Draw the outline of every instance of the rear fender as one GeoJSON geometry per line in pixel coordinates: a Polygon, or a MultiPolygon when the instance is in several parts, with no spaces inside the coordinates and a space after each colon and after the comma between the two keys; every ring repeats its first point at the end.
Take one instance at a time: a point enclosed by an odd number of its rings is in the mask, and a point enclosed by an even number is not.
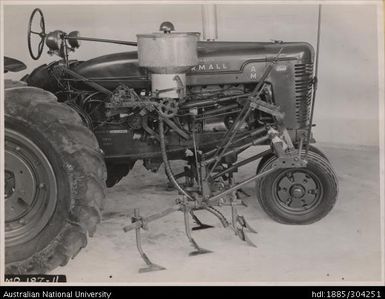
{"type": "Polygon", "coordinates": [[[6,87],[4,91],[5,100],[4,103],[5,107],[4,111],[6,116],[8,113],[15,116],[20,115],[25,115],[25,112],[20,112],[16,111],[17,107],[21,107],[23,105],[15,105],[14,102],[27,101],[31,103],[28,107],[31,112],[32,112],[35,106],[40,104],[43,102],[49,102],[58,101],[55,95],[49,92],[39,88],[27,86],[25,86],[25,83],[18,81],[13,81],[14,83],[13,87],[6,87]]]}
{"type": "Polygon", "coordinates": [[[11,72],[18,72],[26,69],[26,65],[23,62],[16,59],[5,56],[4,57],[4,73],[11,72]]]}

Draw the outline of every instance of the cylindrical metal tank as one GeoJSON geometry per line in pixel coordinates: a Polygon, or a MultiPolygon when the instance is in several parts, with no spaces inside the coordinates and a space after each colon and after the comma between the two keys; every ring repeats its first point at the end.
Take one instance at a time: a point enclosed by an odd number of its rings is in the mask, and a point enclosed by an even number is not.
{"type": "Polygon", "coordinates": [[[139,65],[146,68],[152,73],[151,77],[152,85],[152,91],[154,95],[160,98],[180,98],[181,94],[185,94],[186,87],[185,86],[186,78],[185,73],[192,67],[198,64],[197,49],[197,45],[200,34],[194,32],[182,33],[169,31],[150,34],[143,34],[137,35],[138,45],[138,53],[139,65]]]}
{"type": "Polygon", "coordinates": [[[141,34],[137,35],[138,45],[138,51],[139,65],[148,69],[153,73],[160,74],[172,74],[185,73],[190,68],[198,63],[197,50],[197,43],[199,39],[200,33],[190,32],[176,32],[166,33],[158,32],[160,33],[146,34],[141,34]]]}

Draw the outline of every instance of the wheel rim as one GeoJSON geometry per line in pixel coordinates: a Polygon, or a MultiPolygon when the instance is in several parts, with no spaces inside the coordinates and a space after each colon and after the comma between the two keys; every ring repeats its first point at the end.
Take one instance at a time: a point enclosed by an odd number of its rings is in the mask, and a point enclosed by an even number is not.
{"type": "Polygon", "coordinates": [[[289,169],[281,172],[275,179],[273,183],[273,199],[279,209],[287,213],[300,215],[309,213],[316,209],[321,202],[323,194],[323,190],[321,182],[317,176],[309,169],[299,169],[297,170],[289,169]]]}
{"type": "Polygon", "coordinates": [[[6,246],[11,246],[27,242],[32,239],[42,231],[49,221],[55,210],[57,199],[57,188],[55,176],[53,169],[47,158],[37,145],[23,135],[12,130],[6,129],[5,146],[5,173],[4,177],[5,181],[5,236],[6,246]]]}

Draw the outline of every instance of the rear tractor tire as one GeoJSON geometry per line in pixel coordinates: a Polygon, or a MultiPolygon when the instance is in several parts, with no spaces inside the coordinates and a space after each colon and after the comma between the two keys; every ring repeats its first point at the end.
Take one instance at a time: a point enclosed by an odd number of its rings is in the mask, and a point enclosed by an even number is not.
{"type": "Polygon", "coordinates": [[[50,93],[40,89],[28,87],[5,89],[5,261],[7,274],[40,274],[49,272],[59,266],[63,266],[81,250],[87,243],[87,236],[92,236],[100,219],[105,195],[106,166],[94,134],[84,126],[78,114],[65,104],[58,103],[56,97],[50,93]]]}
{"type": "MultiPolygon", "coordinates": [[[[278,169],[256,181],[256,188],[257,198],[263,210],[274,220],[280,223],[287,224],[310,224],[320,220],[330,212],[336,202],[338,191],[338,183],[336,175],[329,161],[316,151],[310,150],[307,157],[307,166],[303,168],[278,169]]],[[[258,174],[271,168],[273,163],[277,159],[273,154],[269,157],[261,161],[258,170],[258,174]]]]}

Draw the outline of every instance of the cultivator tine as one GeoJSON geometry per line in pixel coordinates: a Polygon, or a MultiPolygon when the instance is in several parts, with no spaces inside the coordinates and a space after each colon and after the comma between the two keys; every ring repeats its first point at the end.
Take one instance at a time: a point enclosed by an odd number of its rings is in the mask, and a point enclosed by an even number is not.
{"type": "MultiPolygon", "coordinates": [[[[165,270],[166,268],[163,267],[153,263],[151,261],[148,257],[143,250],[142,246],[141,231],[142,227],[138,226],[135,229],[136,236],[136,240],[137,248],[142,258],[145,262],[147,265],[147,267],[139,269],[139,273],[143,273],[155,271],[165,270]]],[[[134,209],[134,214],[133,221],[141,221],[140,212],[139,214],[139,209],[134,209]]]]}
{"type": "Polygon", "coordinates": [[[184,218],[185,228],[186,234],[191,244],[196,250],[192,252],[190,252],[189,256],[194,256],[209,253],[213,252],[212,251],[201,248],[192,237],[191,233],[191,229],[189,219],[189,213],[186,207],[185,207],[183,213],[184,211],[184,218]]]}
{"type": "Polygon", "coordinates": [[[238,217],[237,221],[242,227],[247,229],[250,233],[257,233],[257,231],[249,225],[249,224],[246,220],[244,216],[242,216],[238,215],[238,217]]]}
{"type": "Polygon", "coordinates": [[[199,219],[194,213],[193,210],[190,210],[190,214],[192,217],[194,221],[197,225],[197,226],[192,228],[192,231],[198,230],[202,230],[210,228],[213,228],[214,226],[202,223],[199,219]]]}
{"type": "Polygon", "coordinates": [[[257,233],[247,222],[243,216],[238,215],[237,209],[236,208],[234,204],[231,205],[232,223],[232,227],[236,235],[243,241],[244,241],[251,246],[256,247],[257,247],[251,240],[247,235],[246,230],[246,228],[249,232],[253,233],[257,233]]]}
{"type": "Polygon", "coordinates": [[[218,218],[221,222],[223,227],[225,228],[229,226],[230,225],[225,216],[219,211],[213,207],[212,206],[208,206],[204,209],[211,213],[218,218]]]}
{"type": "Polygon", "coordinates": [[[249,245],[253,247],[257,248],[257,247],[250,239],[245,232],[244,228],[242,227],[240,228],[236,228],[236,233],[241,240],[244,241],[249,245]]]}

